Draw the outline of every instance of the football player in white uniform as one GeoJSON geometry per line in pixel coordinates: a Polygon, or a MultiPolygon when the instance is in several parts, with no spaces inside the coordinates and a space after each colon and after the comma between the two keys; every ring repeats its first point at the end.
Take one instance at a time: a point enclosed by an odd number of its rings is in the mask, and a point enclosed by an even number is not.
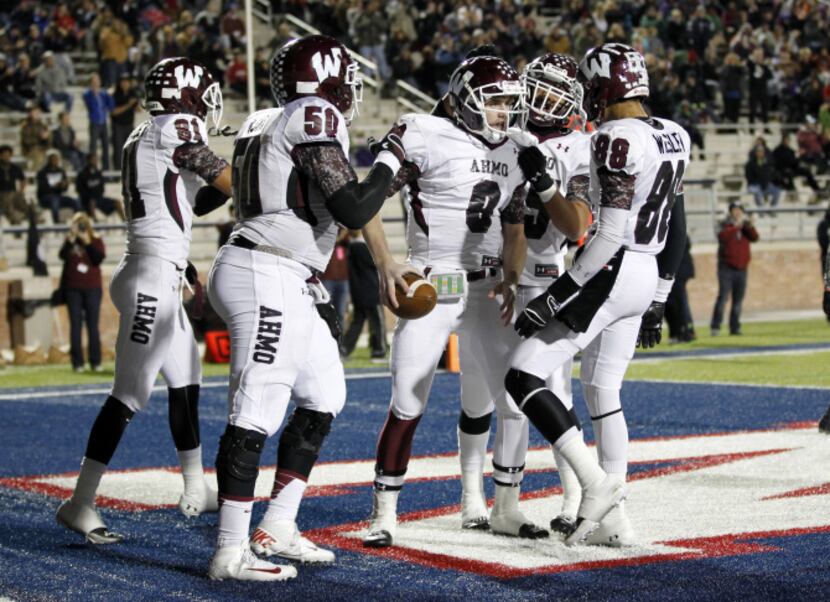
{"type": "MultiPolygon", "coordinates": [[[[516,330],[527,339],[517,348],[504,384],[531,421],[571,465],[583,490],[574,530],[565,541],[570,545],[584,541],[625,496],[624,482],[627,469],[627,430],[621,408],[619,392],[626,369],[639,338],[654,340],[656,315],[662,320],[662,309],[685,243],[685,221],[682,197],[682,177],[689,158],[689,138],[683,129],[672,121],[650,118],[640,102],[649,96],[648,78],[642,54],[623,44],[605,44],[590,51],[580,64],[580,78],[585,90],[584,107],[589,119],[602,121],[599,130],[592,136],[591,199],[599,208],[598,229],[570,269],[538,297],[530,301],[516,321],[516,330]],[[572,415],[545,382],[548,374],[583,350],[581,377],[597,438],[600,462],[599,466],[583,442],[572,415]]],[[[631,537],[630,525],[621,510],[607,519],[607,543],[618,545],[631,537]]],[[[544,161],[537,162],[535,182],[544,180],[544,161]]],[[[543,199],[550,192],[538,189],[543,199]]]]}
{"type": "MultiPolygon", "coordinates": [[[[537,190],[546,191],[552,187],[549,181],[536,182],[528,195],[525,219],[525,234],[528,241],[528,258],[520,280],[516,312],[520,313],[531,300],[542,294],[549,285],[564,272],[568,241],[577,241],[583,236],[590,222],[591,214],[588,192],[590,179],[590,134],[568,128],[569,119],[581,111],[583,94],[582,87],[577,80],[578,66],[574,59],[566,55],[550,53],[531,61],[523,71],[528,112],[527,132],[533,135],[529,145],[519,154],[520,165],[533,165],[544,157],[548,174],[559,194],[546,195],[544,202],[537,190]]],[[[559,451],[554,448],[554,455],[563,488],[562,513],[551,521],[551,528],[555,531],[570,533],[580,501],[580,489],[574,473],[559,451]]],[[[572,360],[569,358],[547,376],[546,384],[574,416],[571,386],[572,360]]],[[[527,175],[533,178],[536,174],[531,169],[527,175]]],[[[516,136],[517,143],[522,144],[521,136],[516,136]]]]}
{"type": "Polygon", "coordinates": [[[122,536],[108,531],[94,507],[94,499],[98,485],[127,425],[135,413],[145,408],[159,371],[168,385],[170,426],[184,476],[184,491],[178,507],[187,517],[217,509],[216,492],[205,486],[198,422],[198,401],[201,378],[200,358],[191,327],[180,300],[186,277],[195,281],[195,270],[188,262],[193,214],[202,215],[225,203],[232,189],[229,164],[214,154],[207,145],[208,134],[204,119],[209,111],[217,129],[222,111],[221,90],[206,68],[186,57],[161,60],[145,77],[146,106],[152,118],[135,128],[123,148],[122,178],[127,222],[127,250],[112,278],[110,293],[120,316],[113,388],[92,427],[73,496],[61,505],[57,513],[57,522],[99,544],[120,542],[122,536]]]}
{"type": "Polygon", "coordinates": [[[403,157],[401,149],[387,143],[366,179],[359,184],[348,161],[349,141],[347,126],[356,112],[362,89],[357,66],[342,43],[317,34],[292,41],[274,53],[270,71],[272,92],[279,108],[258,111],[247,118],[237,135],[233,159],[233,195],[238,221],[228,243],[222,247],[211,270],[208,287],[211,303],[229,327],[232,347],[228,423],[215,461],[221,501],[217,547],[208,571],[212,579],[283,580],[296,576],[296,568],[259,560],[253,552],[305,562],[333,562],[334,553],[319,548],[300,534],[295,520],[307,481],[333,420],[345,404],[345,379],[336,339],[339,335],[336,314],[319,279],[333,252],[339,224],[351,229],[361,229],[380,209],[403,157]],[[280,428],[291,399],[296,405],[279,439],[275,482],[266,513],[249,541],[249,524],[261,452],[267,438],[280,428]]]}
{"type": "MultiPolygon", "coordinates": [[[[389,194],[407,184],[410,210],[407,231],[409,251],[406,264],[397,264],[389,253],[379,220],[373,220],[363,231],[381,275],[382,298],[394,306],[394,288],[406,271],[419,271],[431,280],[438,290],[438,304],[430,314],[418,320],[399,319],[394,333],[391,363],[393,384],[390,410],[378,440],[372,523],[363,544],[374,548],[392,545],[395,536],[397,499],[405,478],[414,433],[426,406],[436,366],[451,332],[456,331],[460,339],[461,370],[468,377],[482,381],[475,396],[462,392],[462,413],[458,430],[462,478],[462,528],[488,528],[489,522],[482,477],[493,405],[506,421],[524,422],[524,416],[505,394],[500,372],[518,338],[505,325],[511,320],[516,289],[526,253],[523,225],[526,185],[517,161],[518,148],[505,136],[506,129],[521,117],[523,89],[517,73],[501,58],[481,56],[464,61],[451,76],[449,101],[452,117],[405,114],[384,139],[401,143],[407,159],[389,194]]],[[[513,535],[543,537],[548,535],[518,512],[518,488],[528,440],[498,434],[494,452],[494,480],[512,495],[497,495],[498,512],[513,535]]]]}

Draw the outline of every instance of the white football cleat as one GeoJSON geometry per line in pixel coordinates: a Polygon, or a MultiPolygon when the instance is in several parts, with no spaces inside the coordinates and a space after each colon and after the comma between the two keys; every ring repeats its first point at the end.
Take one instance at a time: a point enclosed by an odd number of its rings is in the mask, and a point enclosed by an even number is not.
{"type": "Polygon", "coordinates": [[[462,476],[461,517],[462,529],[467,529],[486,530],[490,528],[489,517],[489,513],[483,491],[483,475],[478,471],[463,471],[462,476]]]}
{"type": "Polygon", "coordinates": [[[94,544],[109,544],[118,543],[125,539],[123,535],[109,531],[93,506],[76,503],[70,499],[61,504],[56,514],[56,521],[63,526],[84,536],[87,542],[94,544]]]}
{"type": "Polygon", "coordinates": [[[185,491],[180,498],[178,503],[178,507],[181,513],[186,516],[191,518],[200,516],[203,512],[218,512],[219,507],[217,491],[207,486],[193,491],[185,491]]]}
{"type": "Polygon", "coordinates": [[[368,534],[363,540],[363,546],[377,548],[388,547],[392,545],[395,534],[397,519],[397,501],[400,490],[388,491],[373,490],[373,510],[368,534]]]}
{"type": "Polygon", "coordinates": [[[584,542],[587,537],[597,529],[604,517],[626,497],[627,493],[624,483],[619,480],[616,475],[606,475],[603,479],[583,489],[582,497],[576,521],[576,527],[572,534],[567,537],[565,541],[566,545],[571,546],[584,542]]]}
{"type": "Polygon", "coordinates": [[[538,539],[550,537],[548,531],[534,524],[519,510],[518,505],[520,487],[502,486],[497,485],[494,504],[489,519],[490,529],[495,533],[529,539],[538,539]]]}
{"type": "Polygon", "coordinates": [[[285,559],[307,563],[333,563],[336,555],[331,551],[319,547],[300,533],[294,521],[279,521],[263,522],[255,529],[250,541],[251,549],[257,554],[267,556],[278,556],[285,559]]]}
{"type": "Polygon", "coordinates": [[[612,509],[601,522],[598,528],[585,539],[586,545],[601,545],[613,547],[624,547],[633,545],[636,541],[636,535],[630,521],[624,508],[624,503],[620,503],[617,507],[612,509]]]}
{"type": "Polygon", "coordinates": [[[209,579],[218,580],[230,579],[248,581],[284,581],[296,577],[297,571],[295,567],[288,565],[279,565],[257,558],[250,549],[248,540],[236,546],[221,547],[216,550],[211,560],[209,571],[209,579]]]}

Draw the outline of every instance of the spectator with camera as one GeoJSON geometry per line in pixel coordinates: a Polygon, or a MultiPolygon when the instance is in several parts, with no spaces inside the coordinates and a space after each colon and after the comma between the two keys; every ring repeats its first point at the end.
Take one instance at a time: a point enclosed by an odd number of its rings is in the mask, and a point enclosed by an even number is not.
{"type": "Polygon", "coordinates": [[[78,212],[73,217],[68,234],[59,252],[59,258],[64,261],[61,279],[61,291],[68,308],[70,324],[71,358],[74,371],[81,372],[85,364],[82,343],[82,327],[86,323],[88,346],[88,358],[91,369],[96,372],[101,370],[101,350],[99,330],[99,320],[102,295],[102,278],[100,266],[106,255],[104,242],[94,231],[90,217],[85,212],[78,212]]]}
{"type": "Polygon", "coordinates": [[[729,326],[731,335],[741,335],[740,315],[747,284],[748,267],[751,257],[750,244],[756,242],[759,238],[758,232],[740,203],[734,202],[729,205],[727,217],[721,224],[718,236],[718,266],[717,271],[719,289],[710,324],[712,336],[717,336],[720,330],[726,303],[731,295],[729,326]]]}

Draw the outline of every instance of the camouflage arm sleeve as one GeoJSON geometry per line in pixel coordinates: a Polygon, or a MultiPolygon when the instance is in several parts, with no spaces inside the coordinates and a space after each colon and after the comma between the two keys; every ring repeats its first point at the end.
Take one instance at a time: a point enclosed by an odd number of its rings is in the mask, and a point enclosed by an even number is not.
{"type": "Polygon", "coordinates": [[[173,162],[176,167],[190,171],[197,174],[208,183],[213,182],[224,169],[228,166],[228,162],[218,156],[206,145],[202,143],[196,144],[184,144],[175,148],[173,155],[173,162]]]}
{"type": "Polygon", "coordinates": [[[579,175],[573,177],[569,182],[566,196],[566,200],[571,201],[576,201],[578,200],[590,205],[589,200],[589,186],[590,180],[588,175],[579,175]]]}
{"type": "Polygon", "coordinates": [[[612,172],[604,168],[599,168],[598,173],[600,184],[600,203],[602,207],[608,207],[628,210],[631,208],[635,190],[636,176],[627,174],[623,172],[612,172]]]}
{"type": "Polygon", "coordinates": [[[514,190],[510,201],[501,212],[501,222],[511,224],[520,224],[524,222],[525,204],[528,188],[524,182],[514,190]]]}
{"type": "Polygon", "coordinates": [[[356,181],[357,178],[339,143],[335,142],[324,142],[322,143],[310,143],[295,146],[292,152],[292,157],[297,168],[316,183],[327,200],[338,190],[351,181],[356,181]]]}

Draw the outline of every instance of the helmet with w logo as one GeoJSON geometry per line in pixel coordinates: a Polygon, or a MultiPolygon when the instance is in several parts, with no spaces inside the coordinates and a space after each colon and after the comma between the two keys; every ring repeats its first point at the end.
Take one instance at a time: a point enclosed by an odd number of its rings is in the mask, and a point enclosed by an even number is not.
{"type": "Polygon", "coordinates": [[[449,96],[455,119],[467,130],[483,137],[490,142],[497,143],[504,139],[506,130],[509,126],[514,125],[524,116],[524,90],[517,72],[503,59],[491,56],[478,56],[462,62],[452,74],[449,84],[449,96]],[[487,120],[487,112],[501,116],[501,129],[492,126],[487,120]]]}
{"type": "Polygon", "coordinates": [[[523,71],[522,75],[526,88],[526,98],[529,122],[541,127],[554,127],[565,126],[573,113],[581,111],[583,91],[577,80],[578,65],[572,57],[562,54],[548,53],[530,62],[523,71]]]}
{"type": "Polygon", "coordinates": [[[279,49],[272,58],[270,69],[270,81],[272,93],[277,104],[282,106],[298,98],[309,96],[317,96],[331,103],[341,111],[349,122],[358,114],[358,103],[362,101],[362,78],[358,75],[359,68],[356,62],[352,60],[346,47],[334,38],[322,35],[309,35],[289,42],[279,49]]]}
{"type": "Polygon", "coordinates": [[[590,50],[579,64],[579,81],[584,89],[583,107],[589,120],[601,118],[605,108],[621,101],[635,99],[646,99],[649,95],[649,79],[643,55],[632,47],[618,43],[607,43],[590,50]]]}
{"type": "Polygon", "coordinates": [[[222,97],[220,85],[213,78],[208,69],[199,63],[186,57],[163,59],[149,70],[145,78],[145,107],[151,115],[178,113],[191,114],[203,119],[210,110],[214,127],[218,130],[222,114],[222,97]]]}

